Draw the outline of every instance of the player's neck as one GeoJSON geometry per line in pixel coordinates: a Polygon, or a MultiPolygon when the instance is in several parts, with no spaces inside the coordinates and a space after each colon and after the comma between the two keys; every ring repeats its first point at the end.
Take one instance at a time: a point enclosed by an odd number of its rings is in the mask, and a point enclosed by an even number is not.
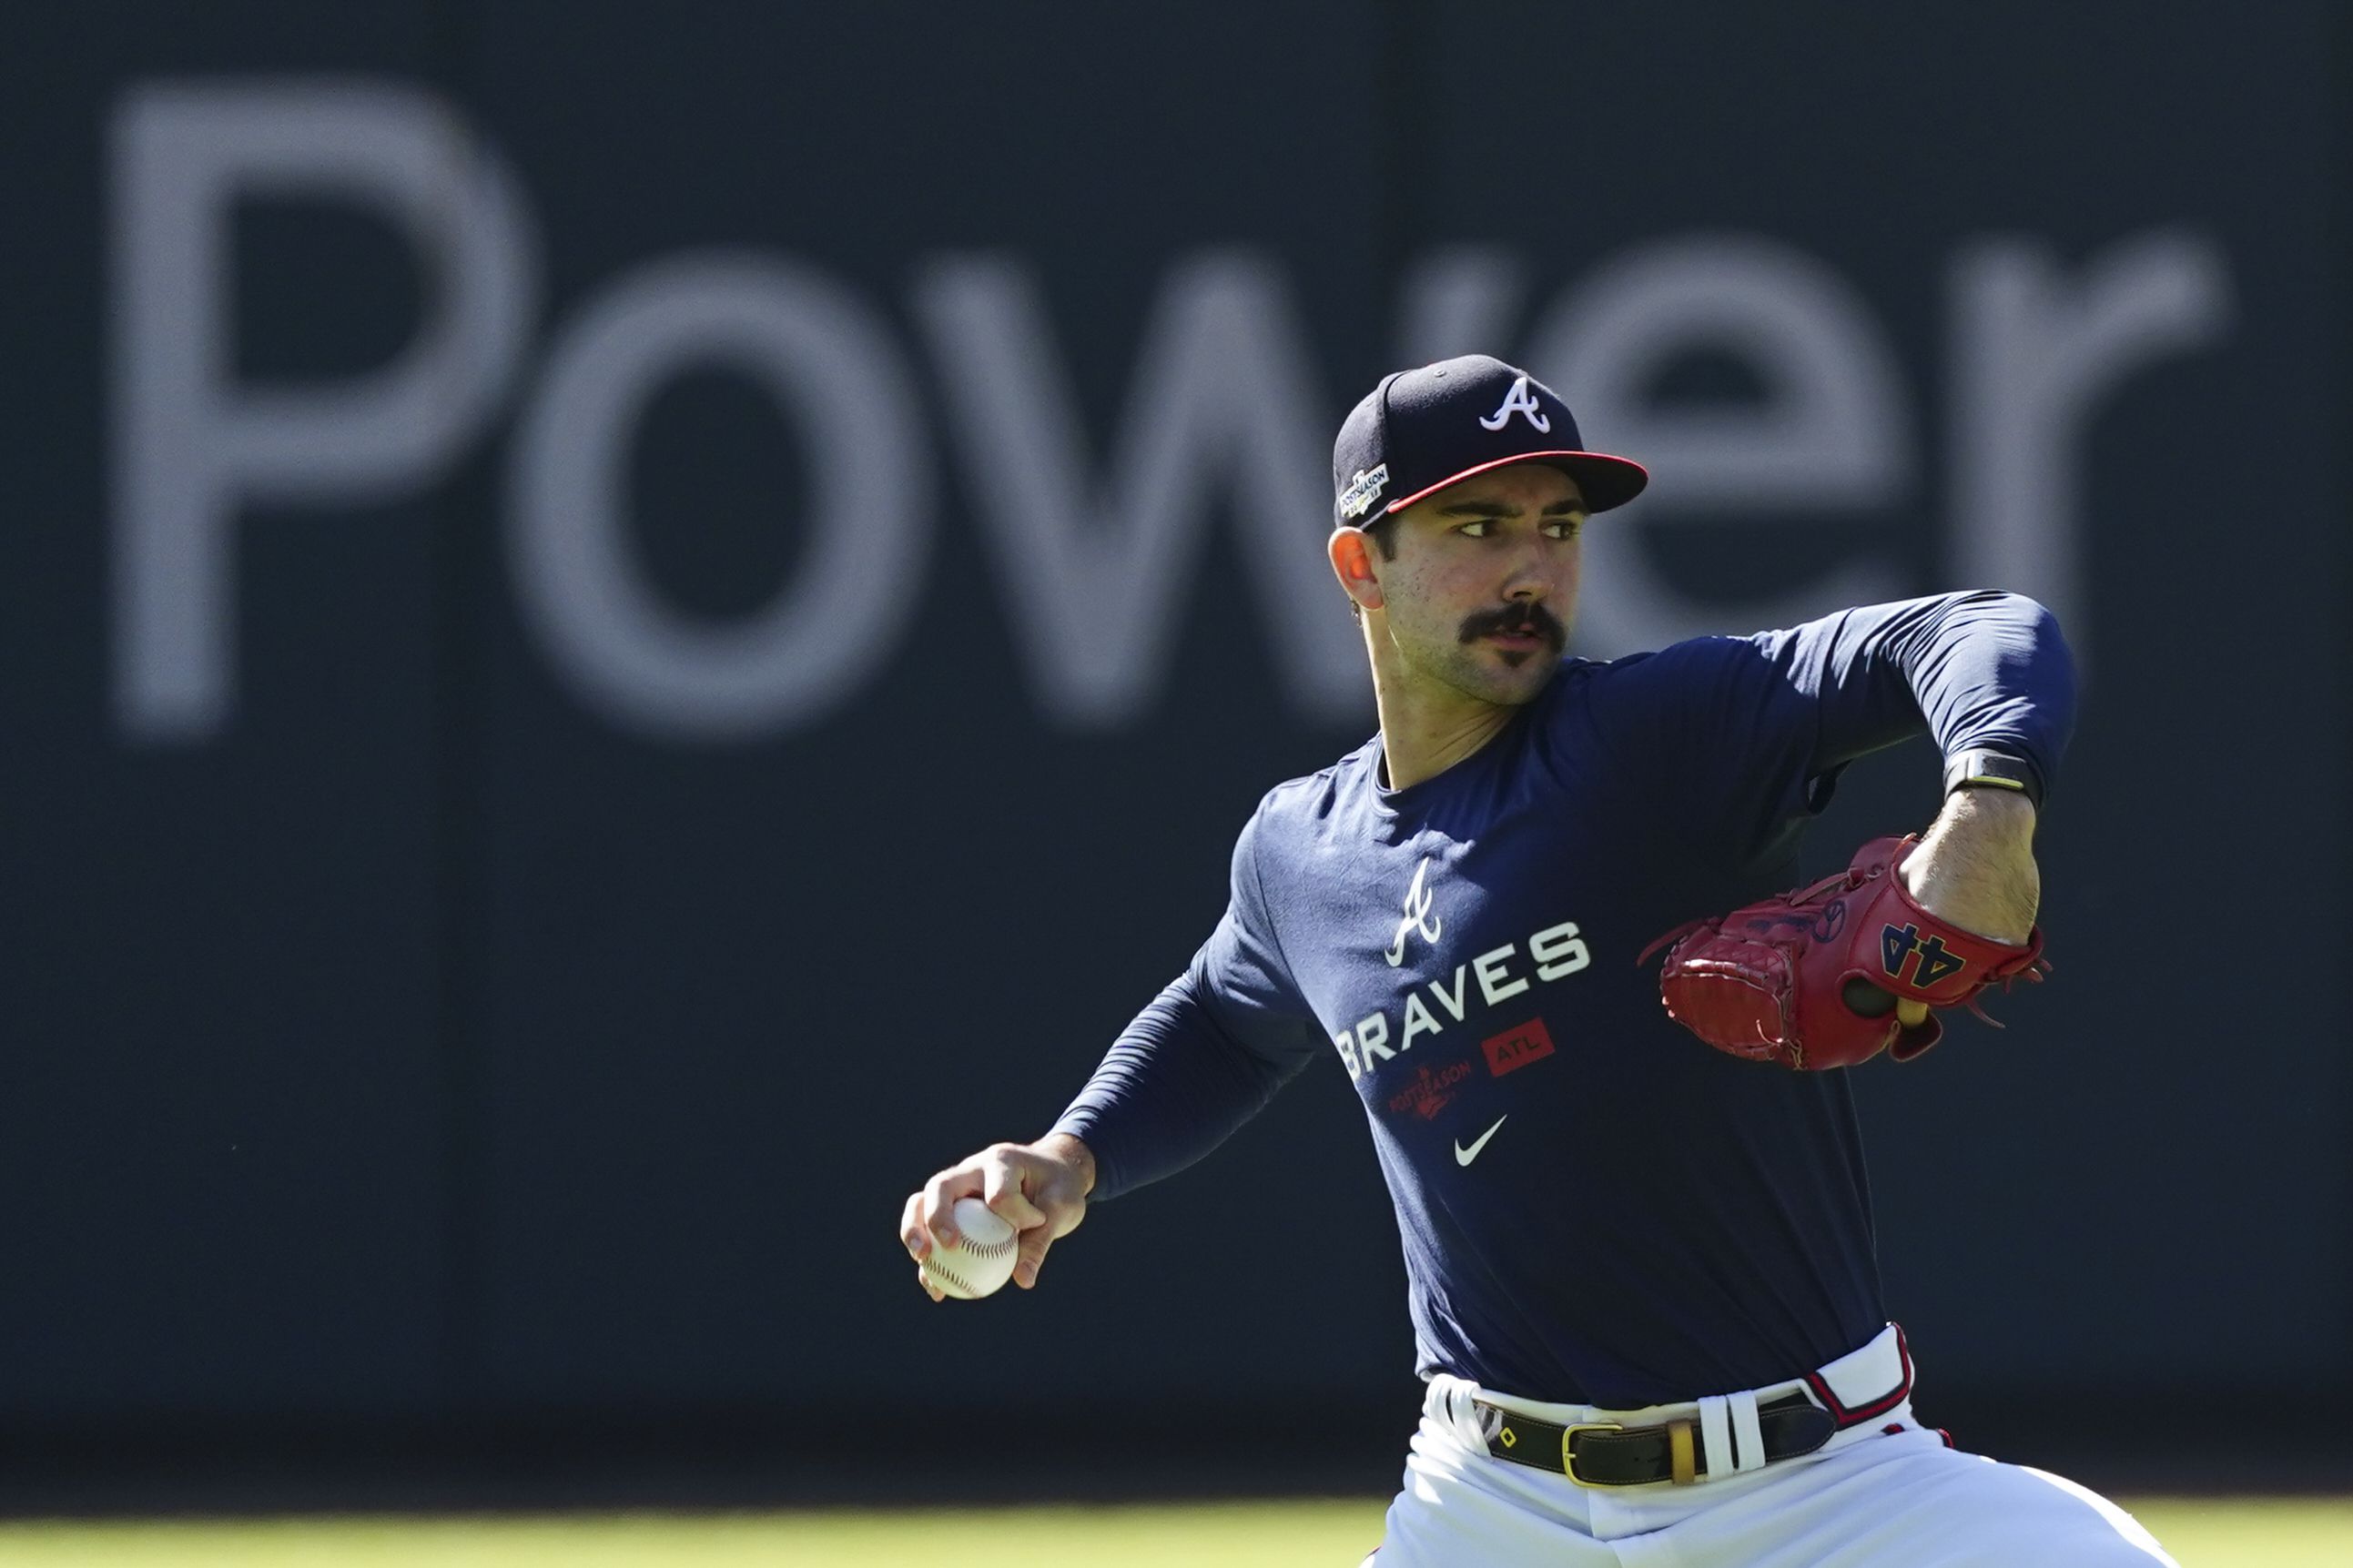
{"type": "Polygon", "coordinates": [[[1500,733],[1516,710],[1513,707],[1484,702],[1425,679],[1417,679],[1399,671],[1384,672],[1376,665],[1375,682],[1387,785],[1400,790],[1431,778],[1472,756],[1500,733]]]}

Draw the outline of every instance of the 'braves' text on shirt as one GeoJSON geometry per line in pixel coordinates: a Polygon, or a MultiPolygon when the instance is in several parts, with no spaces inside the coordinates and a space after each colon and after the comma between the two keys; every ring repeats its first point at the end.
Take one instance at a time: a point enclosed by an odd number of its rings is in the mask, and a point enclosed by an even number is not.
{"type": "Polygon", "coordinates": [[[1566,921],[1539,930],[1528,939],[1524,957],[1516,943],[1505,943],[1455,967],[1449,984],[1433,980],[1404,992],[1397,1027],[1393,1028],[1389,1010],[1375,1012],[1332,1037],[1352,1079],[1376,1070],[1378,1065],[1412,1047],[1419,1036],[1441,1034],[1449,1022],[1461,1022],[1468,1015],[1471,983],[1490,1008],[1529,990],[1533,983],[1551,983],[1588,967],[1590,955],[1577,921],[1566,921]]]}

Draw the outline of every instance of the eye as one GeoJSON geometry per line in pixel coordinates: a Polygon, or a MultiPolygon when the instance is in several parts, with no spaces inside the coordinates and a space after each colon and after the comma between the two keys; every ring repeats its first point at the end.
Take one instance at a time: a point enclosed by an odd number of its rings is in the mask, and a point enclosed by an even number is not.
{"type": "Polygon", "coordinates": [[[1484,539],[1493,524],[1488,520],[1476,520],[1460,524],[1453,531],[1462,536],[1472,539],[1484,539]]]}
{"type": "Polygon", "coordinates": [[[1587,520],[1587,515],[1581,511],[1546,521],[1546,530],[1551,537],[1560,540],[1577,538],[1587,520]]]}

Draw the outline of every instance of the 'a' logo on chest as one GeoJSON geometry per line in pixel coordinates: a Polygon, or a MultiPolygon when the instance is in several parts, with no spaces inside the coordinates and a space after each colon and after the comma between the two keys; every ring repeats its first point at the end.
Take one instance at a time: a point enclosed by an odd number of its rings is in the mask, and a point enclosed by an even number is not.
{"type": "Polygon", "coordinates": [[[1430,858],[1425,856],[1419,865],[1404,900],[1404,915],[1398,924],[1393,940],[1384,955],[1390,967],[1401,966],[1409,939],[1418,933],[1424,941],[1434,944],[1441,935],[1443,922],[1433,914],[1434,896],[1428,884],[1430,858]]]}

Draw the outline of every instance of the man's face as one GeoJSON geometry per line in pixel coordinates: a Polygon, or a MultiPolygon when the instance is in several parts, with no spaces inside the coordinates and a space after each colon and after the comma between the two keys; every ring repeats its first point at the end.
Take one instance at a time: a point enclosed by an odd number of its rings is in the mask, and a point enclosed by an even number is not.
{"type": "Polygon", "coordinates": [[[1391,560],[1372,548],[1372,571],[1379,584],[1382,614],[1375,635],[1386,635],[1412,672],[1468,697],[1501,706],[1532,700],[1556,670],[1574,616],[1581,564],[1580,530],[1587,517],[1582,493],[1567,473],[1538,462],[1508,465],[1451,485],[1398,514],[1391,560]]]}

